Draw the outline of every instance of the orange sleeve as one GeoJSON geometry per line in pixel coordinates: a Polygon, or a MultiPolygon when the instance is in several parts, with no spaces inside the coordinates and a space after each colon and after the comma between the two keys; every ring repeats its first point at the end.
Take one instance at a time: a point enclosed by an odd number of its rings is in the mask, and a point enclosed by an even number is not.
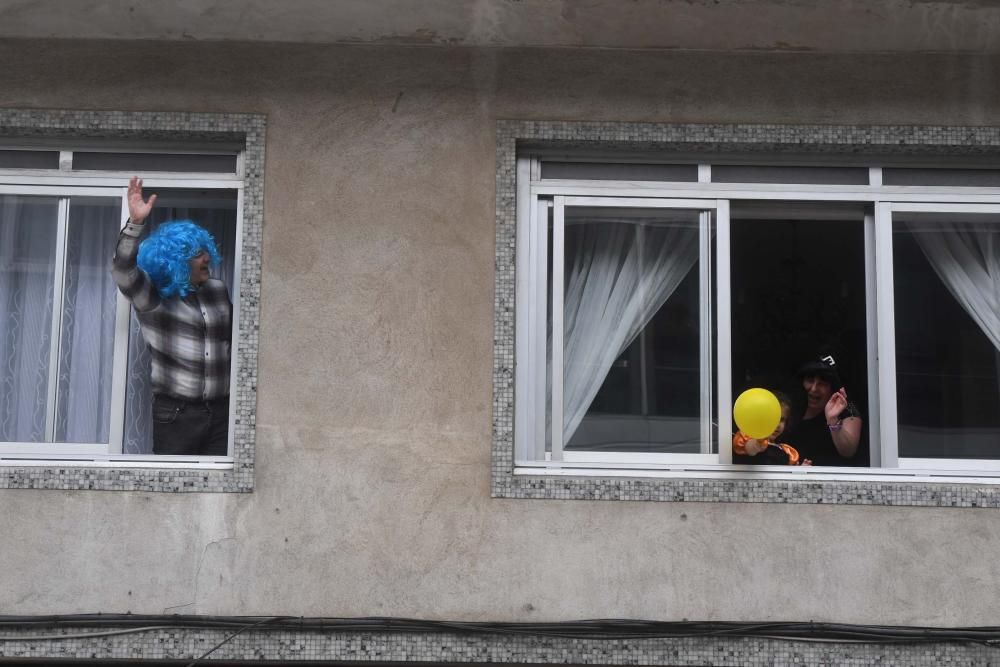
{"type": "Polygon", "coordinates": [[[785,444],[775,444],[780,448],[787,454],[789,458],[788,465],[799,465],[800,455],[798,451],[794,448],[789,445],[785,444]]]}

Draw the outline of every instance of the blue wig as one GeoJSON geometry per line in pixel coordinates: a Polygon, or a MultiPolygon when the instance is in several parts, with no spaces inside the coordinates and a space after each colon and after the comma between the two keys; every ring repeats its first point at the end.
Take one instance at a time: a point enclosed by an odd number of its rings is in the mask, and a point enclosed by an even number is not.
{"type": "Polygon", "coordinates": [[[177,295],[183,298],[193,290],[190,281],[190,260],[198,255],[204,250],[210,255],[212,267],[218,266],[221,260],[214,238],[207,230],[189,220],[163,223],[140,244],[137,261],[138,265],[149,277],[161,296],[165,298],[177,295]]]}

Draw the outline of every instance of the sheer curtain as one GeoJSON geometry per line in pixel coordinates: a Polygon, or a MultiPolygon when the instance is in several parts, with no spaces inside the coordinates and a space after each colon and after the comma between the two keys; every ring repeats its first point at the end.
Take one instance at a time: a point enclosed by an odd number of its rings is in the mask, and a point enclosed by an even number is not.
{"type": "Polygon", "coordinates": [[[953,223],[946,227],[908,222],[907,227],[938,276],[952,295],[976,323],[996,349],[1000,352],[1000,226],[986,223],[953,223]]]}
{"type": "Polygon", "coordinates": [[[0,200],[0,441],[41,442],[45,440],[47,401],[58,216],[58,199],[1,195],[0,200]]]}
{"type": "MultiPolygon", "coordinates": [[[[152,393],[150,381],[151,365],[150,355],[141,334],[138,321],[133,311],[130,320],[129,348],[126,391],[126,408],[123,450],[124,454],[149,454],[153,452],[151,415],[152,393]]],[[[232,300],[235,259],[236,221],[235,198],[231,207],[215,208],[184,206],[171,206],[169,196],[161,195],[148,223],[154,228],[163,222],[175,220],[192,220],[207,229],[214,237],[222,258],[220,266],[212,270],[212,275],[225,281],[232,300]]],[[[235,356],[236,350],[235,343],[231,348],[235,356]]]]}
{"type": "Polygon", "coordinates": [[[55,439],[60,442],[107,443],[109,436],[111,392],[113,377],[114,336],[116,309],[116,289],[109,268],[109,254],[115,246],[120,226],[121,200],[117,198],[91,198],[73,197],[70,201],[62,315],[55,439]]]}
{"type": "Polygon", "coordinates": [[[699,258],[699,230],[696,222],[664,222],[637,218],[588,220],[578,218],[565,227],[565,259],[563,404],[564,408],[563,442],[568,443],[588,410],[616,358],[626,349],[668,299],[699,258]]]}

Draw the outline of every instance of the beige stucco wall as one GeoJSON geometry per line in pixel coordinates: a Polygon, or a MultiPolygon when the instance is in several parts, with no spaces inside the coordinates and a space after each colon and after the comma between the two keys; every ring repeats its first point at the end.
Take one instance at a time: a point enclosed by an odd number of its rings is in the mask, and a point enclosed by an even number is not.
{"type": "Polygon", "coordinates": [[[972,57],[590,51],[487,51],[404,48],[0,41],[0,107],[262,112],[268,115],[263,275],[262,279],[256,491],[247,495],[7,490],[0,492],[0,614],[92,612],[335,615],[510,620],[622,617],[974,625],[995,620],[1000,544],[1000,510],[726,504],[497,500],[489,497],[493,312],[495,119],[516,118],[645,121],[918,124],[997,124],[1000,60],[972,57]]]}

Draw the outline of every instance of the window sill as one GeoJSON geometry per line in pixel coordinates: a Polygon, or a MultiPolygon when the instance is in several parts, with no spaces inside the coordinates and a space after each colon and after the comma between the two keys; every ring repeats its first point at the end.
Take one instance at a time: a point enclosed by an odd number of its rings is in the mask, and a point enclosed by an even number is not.
{"type": "Polygon", "coordinates": [[[669,464],[638,466],[564,462],[561,466],[548,463],[536,465],[520,464],[512,471],[515,476],[596,477],[667,479],[751,480],[889,482],[918,482],[962,484],[992,484],[1000,486],[1000,471],[931,470],[800,466],[770,466],[669,464]]]}
{"type": "Polygon", "coordinates": [[[0,489],[71,490],[187,493],[196,492],[221,493],[248,493],[253,491],[254,471],[252,463],[237,460],[233,457],[129,456],[85,456],[43,459],[36,454],[21,458],[11,455],[0,456],[0,489]]]}
{"type": "Polygon", "coordinates": [[[33,454],[18,455],[5,454],[0,456],[0,469],[11,467],[52,467],[117,468],[220,470],[232,470],[234,465],[232,456],[220,457],[215,456],[209,457],[113,455],[51,455],[43,457],[33,454]]]}

